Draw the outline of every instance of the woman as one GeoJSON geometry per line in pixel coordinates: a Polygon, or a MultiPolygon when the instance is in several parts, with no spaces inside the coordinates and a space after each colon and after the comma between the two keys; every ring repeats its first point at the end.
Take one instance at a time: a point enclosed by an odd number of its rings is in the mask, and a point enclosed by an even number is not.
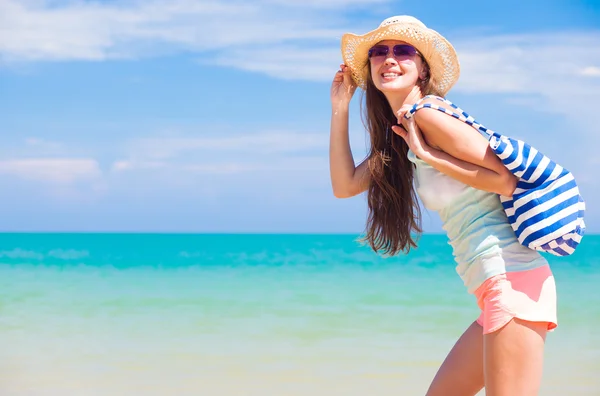
{"type": "Polygon", "coordinates": [[[428,94],[443,98],[459,77],[459,63],[454,49],[446,39],[413,17],[401,16],[386,19],[378,28],[362,36],[347,33],[342,40],[344,63],[334,77],[331,90],[332,110],[330,145],[330,167],[333,192],[336,197],[345,198],[367,191],[369,214],[365,239],[376,252],[393,255],[416,246],[412,234],[420,232],[419,196],[425,208],[439,212],[457,263],[456,269],[467,289],[477,300],[481,313],[458,340],[441,366],[428,390],[428,395],[474,395],[484,387],[487,395],[534,395],[538,393],[542,375],[545,334],[557,326],[555,284],[548,262],[537,252],[520,245],[503,211],[499,195],[512,196],[517,181],[491,150],[485,138],[476,130],[463,122],[434,109],[422,108],[408,120],[403,115],[418,101],[445,104],[428,94]],[[355,167],[348,140],[348,120],[349,104],[357,87],[364,89],[366,102],[366,125],[370,135],[371,147],[367,159],[355,167]]]}

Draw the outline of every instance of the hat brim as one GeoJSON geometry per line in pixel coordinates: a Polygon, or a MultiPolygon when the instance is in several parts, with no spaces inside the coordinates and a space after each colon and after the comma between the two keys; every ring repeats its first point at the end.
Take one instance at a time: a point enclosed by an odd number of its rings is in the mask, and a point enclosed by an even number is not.
{"type": "Polygon", "coordinates": [[[452,45],[440,34],[433,30],[417,24],[405,23],[399,23],[380,27],[363,35],[348,33],[344,34],[341,41],[342,56],[344,63],[350,68],[353,80],[361,89],[366,89],[367,74],[368,52],[371,47],[382,40],[397,40],[405,42],[415,47],[422,55],[429,65],[432,83],[441,94],[445,95],[456,82],[460,74],[460,66],[456,52],[452,45]]]}

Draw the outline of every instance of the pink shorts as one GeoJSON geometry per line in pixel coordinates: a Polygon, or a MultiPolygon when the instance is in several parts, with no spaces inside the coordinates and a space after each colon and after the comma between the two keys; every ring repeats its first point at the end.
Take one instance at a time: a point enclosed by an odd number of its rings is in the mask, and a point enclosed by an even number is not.
{"type": "Polygon", "coordinates": [[[547,322],[549,332],[557,327],[557,310],[555,281],[549,265],[533,269],[517,272],[510,272],[492,277],[485,281],[474,293],[479,306],[482,312],[476,322],[483,327],[483,335],[499,330],[507,324],[514,318],[534,322],[547,322]]]}

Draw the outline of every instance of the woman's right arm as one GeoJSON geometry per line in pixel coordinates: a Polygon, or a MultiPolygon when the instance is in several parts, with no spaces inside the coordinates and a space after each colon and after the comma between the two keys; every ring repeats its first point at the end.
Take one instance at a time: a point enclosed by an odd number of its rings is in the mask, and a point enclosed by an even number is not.
{"type": "Polygon", "coordinates": [[[350,71],[345,65],[341,65],[341,70],[336,73],[332,84],[331,93],[332,109],[330,133],[330,147],[329,151],[330,167],[330,174],[334,196],[338,198],[348,198],[361,193],[368,188],[370,176],[368,166],[368,159],[363,161],[356,168],[350,147],[348,126],[349,122],[349,105],[356,88],[350,75],[350,71]]]}

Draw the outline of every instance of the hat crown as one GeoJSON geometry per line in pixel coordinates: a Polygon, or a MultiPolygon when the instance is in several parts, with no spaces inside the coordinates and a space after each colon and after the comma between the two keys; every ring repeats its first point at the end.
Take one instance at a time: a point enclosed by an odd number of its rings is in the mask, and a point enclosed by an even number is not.
{"type": "Polygon", "coordinates": [[[426,25],[416,18],[408,15],[397,15],[399,16],[394,16],[387,18],[380,24],[380,28],[388,26],[394,24],[414,24],[426,29],[426,25]]]}

